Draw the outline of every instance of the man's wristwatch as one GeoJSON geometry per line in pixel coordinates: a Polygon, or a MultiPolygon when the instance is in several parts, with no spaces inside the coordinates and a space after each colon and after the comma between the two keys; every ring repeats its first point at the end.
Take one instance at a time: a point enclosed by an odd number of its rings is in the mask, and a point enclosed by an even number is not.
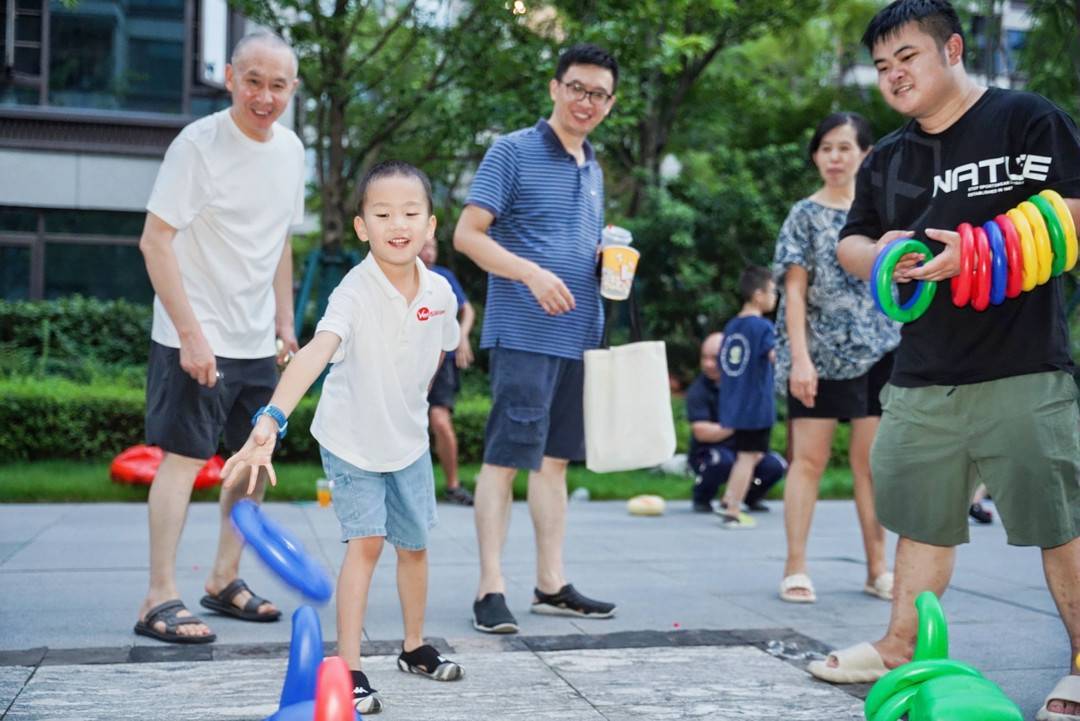
{"type": "Polygon", "coordinates": [[[279,408],[273,405],[266,405],[258,409],[252,417],[253,427],[261,416],[266,415],[270,417],[277,423],[278,427],[277,437],[282,440],[286,435],[288,426],[287,418],[284,412],[279,408]]]}

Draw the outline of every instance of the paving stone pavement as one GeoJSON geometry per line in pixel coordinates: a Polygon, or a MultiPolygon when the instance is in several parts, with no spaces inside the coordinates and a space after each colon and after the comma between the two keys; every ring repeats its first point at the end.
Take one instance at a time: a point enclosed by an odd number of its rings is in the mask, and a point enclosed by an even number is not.
{"type": "MultiPolygon", "coordinates": [[[[460,683],[442,684],[397,672],[393,656],[402,636],[391,551],[384,553],[373,585],[365,631],[365,667],[386,701],[386,719],[859,719],[865,687],[836,687],[816,681],[803,670],[808,659],[829,648],[879,637],[887,622],[890,605],[861,593],[865,572],[856,520],[851,502],[821,502],[817,508],[809,565],[820,599],[814,606],[785,604],[775,596],[785,554],[781,504],[775,502],[753,532],[727,533],[712,516],[690,513],[688,502],[673,502],[662,518],[630,518],[621,502],[572,504],[566,550],[568,577],[584,593],[620,604],[616,618],[604,621],[538,616],[527,613],[535,566],[531,528],[525,504],[515,504],[505,557],[509,604],[521,623],[521,636],[489,637],[471,630],[470,605],[478,575],[471,509],[440,505],[441,524],[433,531],[426,634],[467,668],[460,683]]],[[[220,640],[209,646],[177,647],[134,636],[131,629],[147,580],[145,507],[139,504],[0,505],[0,717],[2,721],[260,719],[274,711],[285,669],[289,638],[288,614],[302,602],[254,559],[245,557],[241,574],[257,592],[273,599],[287,612],[282,623],[252,624],[206,614],[220,640]]],[[[1008,547],[1000,525],[972,528],[972,544],[961,548],[953,586],[942,601],[950,624],[951,655],[982,668],[1032,719],[1046,692],[1068,666],[1068,643],[1044,583],[1037,550],[1008,547]]],[[[187,605],[195,611],[217,539],[217,507],[211,504],[194,504],[178,558],[178,582],[187,605]]],[[[344,554],[333,512],[310,504],[269,504],[269,513],[285,525],[330,569],[336,569],[344,554]]],[[[333,605],[318,610],[330,654],[335,625],[333,605]]]]}

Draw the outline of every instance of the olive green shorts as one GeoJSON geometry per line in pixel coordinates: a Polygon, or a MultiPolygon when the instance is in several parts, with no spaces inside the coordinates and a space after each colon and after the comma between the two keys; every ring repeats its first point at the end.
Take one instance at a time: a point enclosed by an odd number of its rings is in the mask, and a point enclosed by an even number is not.
{"type": "Polygon", "coordinates": [[[931,545],[952,546],[969,541],[967,513],[976,484],[985,483],[1002,520],[1010,545],[1052,548],[1080,536],[1080,412],[1077,401],[1080,392],[1069,373],[1044,372],[967,385],[908,388],[886,385],[882,393],[883,415],[871,453],[877,515],[883,526],[903,537],[931,545]]]}

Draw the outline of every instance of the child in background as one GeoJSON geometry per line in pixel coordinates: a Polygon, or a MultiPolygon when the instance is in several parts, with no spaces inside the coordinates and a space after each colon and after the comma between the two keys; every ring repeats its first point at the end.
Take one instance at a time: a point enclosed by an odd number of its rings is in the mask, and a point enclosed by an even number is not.
{"type": "Polygon", "coordinates": [[[719,359],[722,375],[719,394],[720,424],[725,427],[735,429],[736,460],[730,474],[724,498],[723,527],[731,529],[753,528],[757,523],[739,512],[753,478],[754,468],[768,450],[772,425],[775,421],[774,379],[775,331],[773,324],[762,316],[774,310],[777,301],[775,284],[769,269],[750,265],[740,276],[739,289],[743,304],[740,313],[726,324],[719,359]]]}
{"type": "Polygon", "coordinates": [[[397,580],[405,632],[398,668],[442,681],[460,680],[464,670],[422,640],[428,576],[427,533],[436,521],[433,470],[429,451],[427,391],[444,353],[458,348],[457,300],[445,279],[429,271],[417,256],[435,231],[430,182],[420,170],[403,162],[391,161],[378,164],[366,173],[358,188],[359,208],[353,225],[360,240],[371,245],[367,258],[349,272],[334,291],[312,340],[297,353],[285,370],[269,404],[255,413],[253,431],[243,448],[228,460],[222,472],[226,488],[247,475],[251,489],[262,468],[276,482],[270,459],[277,439],[285,434],[288,416],[328,363],[332,362],[310,430],[319,443],[325,474],[334,484],[333,506],[341,525],[343,542],[348,544],[337,587],[338,652],[352,670],[355,708],[363,714],[379,713],[383,703],[361,669],[360,646],[370,583],[385,538],[395,546],[398,559],[397,580]]]}

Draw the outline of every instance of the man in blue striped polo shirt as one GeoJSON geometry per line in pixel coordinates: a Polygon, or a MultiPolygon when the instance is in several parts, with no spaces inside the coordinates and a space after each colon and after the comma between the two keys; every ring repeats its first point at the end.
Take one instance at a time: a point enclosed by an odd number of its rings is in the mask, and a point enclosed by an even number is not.
{"type": "Polygon", "coordinates": [[[567,509],[566,471],[569,462],[585,458],[583,418],[583,351],[598,346],[603,320],[597,272],[597,254],[604,222],[603,175],[587,137],[612,110],[619,66],[611,55],[594,45],[574,45],[561,55],[548,89],[554,106],[549,119],[499,138],[486,153],[474,180],[454,235],[454,245],[490,274],[480,348],[490,349],[490,371],[493,403],[486,430],[484,462],[477,479],[474,505],[482,575],[473,608],[475,629],[493,633],[515,633],[519,626],[506,605],[501,556],[509,522],[513,479],[518,469],[530,469],[528,498],[537,546],[537,581],[531,608],[534,613],[610,619],[616,606],[584,597],[565,579],[562,555],[567,509]]]}

